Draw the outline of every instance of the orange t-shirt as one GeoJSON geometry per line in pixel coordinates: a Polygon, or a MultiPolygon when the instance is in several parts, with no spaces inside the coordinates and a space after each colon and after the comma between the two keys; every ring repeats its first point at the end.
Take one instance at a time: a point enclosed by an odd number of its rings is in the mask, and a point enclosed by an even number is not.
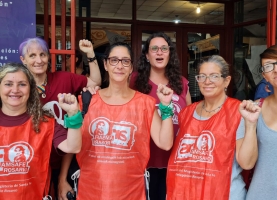
{"type": "Polygon", "coordinates": [[[145,192],[144,174],[149,158],[149,152],[150,130],[153,116],[155,109],[155,99],[141,93],[136,92],[133,98],[127,103],[123,105],[108,105],[102,100],[98,93],[93,96],[82,127],[83,141],[81,152],[76,156],[81,170],[78,186],[78,193],[77,198],[81,200],[99,199],[108,200],[120,199],[137,200],[141,200],[146,199],[145,192]]]}
{"type": "Polygon", "coordinates": [[[47,123],[41,123],[40,127],[41,131],[40,133],[35,133],[30,119],[21,125],[12,127],[4,127],[0,126],[0,193],[0,199],[20,199],[25,200],[36,199],[40,199],[44,196],[48,174],[50,153],[51,151],[55,120],[49,117],[47,123]]]}
{"type": "Polygon", "coordinates": [[[167,200],[229,200],[232,166],[236,142],[236,131],[240,122],[241,116],[238,110],[239,101],[228,97],[220,111],[207,120],[199,120],[194,118],[193,114],[198,103],[195,103],[182,110],[179,115],[179,120],[180,130],[174,144],[168,165],[167,176],[167,200]]]}

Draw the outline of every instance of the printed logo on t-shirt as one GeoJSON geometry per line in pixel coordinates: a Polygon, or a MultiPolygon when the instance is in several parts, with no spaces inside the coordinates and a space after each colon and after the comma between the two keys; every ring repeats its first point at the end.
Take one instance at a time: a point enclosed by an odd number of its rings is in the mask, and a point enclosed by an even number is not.
{"type": "Polygon", "coordinates": [[[215,146],[215,139],[213,135],[210,131],[205,130],[204,132],[203,130],[199,136],[192,136],[189,134],[185,134],[183,138],[180,139],[179,146],[178,146],[175,158],[175,163],[180,162],[201,162],[212,163],[213,161],[213,157],[212,153],[215,146]]]}
{"type": "Polygon", "coordinates": [[[63,114],[62,109],[59,105],[60,104],[56,101],[51,101],[47,103],[43,106],[43,109],[49,111],[52,115],[53,113],[54,118],[56,119],[57,123],[63,126],[64,126],[63,114]],[[56,111],[57,109],[58,113],[55,112],[55,107],[57,108],[56,111]]]}
{"type": "Polygon", "coordinates": [[[0,176],[6,176],[12,174],[25,174],[29,172],[29,168],[30,168],[29,164],[31,161],[34,155],[34,151],[32,147],[27,143],[22,141],[18,142],[16,142],[11,144],[7,146],[1,146],[0,149],[0,176]]]}
{"type": "Polygon", "coordinates": [[[179,101],[180,98],[179,97],[177,94],[173,94],[172,96],[172,100],[175,101],[179,101]]]}
{"type": "Polygon", "coordinates": [[[135,132],[137,131],[137,127],[133,124],[125,121],[117,122],[110,121],[109,119],[101,117],[94,119],[90,124],[90,127],[89,132],[92,137],[92,145],[95,146],[104,146],[108,148],[112,148],[126,150],[131,150],[132,147],[135,141],[134,138],[135,132]]]}
{"type": "MultiPolygon", "coordinates": [[[[178,115],[181,110],[181,106],[177,103],[179,102],[173,101],[172,100],[173,106],[173,110],[174,114],[172,118],[173,124],[177,124],[178,126],[178,115]]],[[[156,104],[156,107],[158,111],[159,116],[161,116],[161,113],[158,107],[159,105],[160,104],[156,104]]]]}

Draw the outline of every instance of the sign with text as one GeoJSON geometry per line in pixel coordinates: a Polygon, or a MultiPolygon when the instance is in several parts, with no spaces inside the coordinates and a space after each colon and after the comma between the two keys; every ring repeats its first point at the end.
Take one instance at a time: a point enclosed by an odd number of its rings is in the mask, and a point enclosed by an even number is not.
{"type": "Polygon", "coordinates": [[[0,61],[0,67],[9,62],[21,62],[19,57],[19,53],[18,49],[20,44],[24,39],[36,36],[36,0],[4,0],[0,2],[0,61]]]}

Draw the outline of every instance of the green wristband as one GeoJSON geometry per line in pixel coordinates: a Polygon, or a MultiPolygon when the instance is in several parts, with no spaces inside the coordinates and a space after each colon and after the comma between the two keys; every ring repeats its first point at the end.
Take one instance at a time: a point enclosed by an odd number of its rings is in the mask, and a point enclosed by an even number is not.
{"type": "Polygon", "coordinates": [[[164,120],[173,116],[174,115],[173,111],[173,107],[172,100],[168,106],[166,106],[161,103],[159,103],[159,109],[161,112],[161,116],[162,120],[164,120]]]}
{"type": "Polygon", "coordinates": [[[173,116],[174,115],[168,114],[163,114],[161,115],[162,119],[163,120],[164,120],[173,116]]]}
{"type": "Polygon", "coordinates": [[[78,113],[70,117],[69,118],[67,114],[64,115],[64,124],[65,128],[78,129],[82,126],[83,119],[82,115],[80,111],[78,111],[78,113]]]}

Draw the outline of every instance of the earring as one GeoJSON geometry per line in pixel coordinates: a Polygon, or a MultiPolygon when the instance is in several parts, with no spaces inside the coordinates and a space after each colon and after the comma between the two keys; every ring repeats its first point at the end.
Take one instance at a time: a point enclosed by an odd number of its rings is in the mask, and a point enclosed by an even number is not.
{"type": "Polygon", "coordinates": [[[265,88],[265,91],[269,93],[272,91],[269,89],[269,85],[267,81],[265,88]]]}
{"type": "Polygon", "coordinates": [[[227,87],[226,88],[225,86],[224,91],[227,92],[227,87]]]}
{"type": "Polygon", "coordinates": [[[149,62],[148,58],[146,61],[149,62]]]}

